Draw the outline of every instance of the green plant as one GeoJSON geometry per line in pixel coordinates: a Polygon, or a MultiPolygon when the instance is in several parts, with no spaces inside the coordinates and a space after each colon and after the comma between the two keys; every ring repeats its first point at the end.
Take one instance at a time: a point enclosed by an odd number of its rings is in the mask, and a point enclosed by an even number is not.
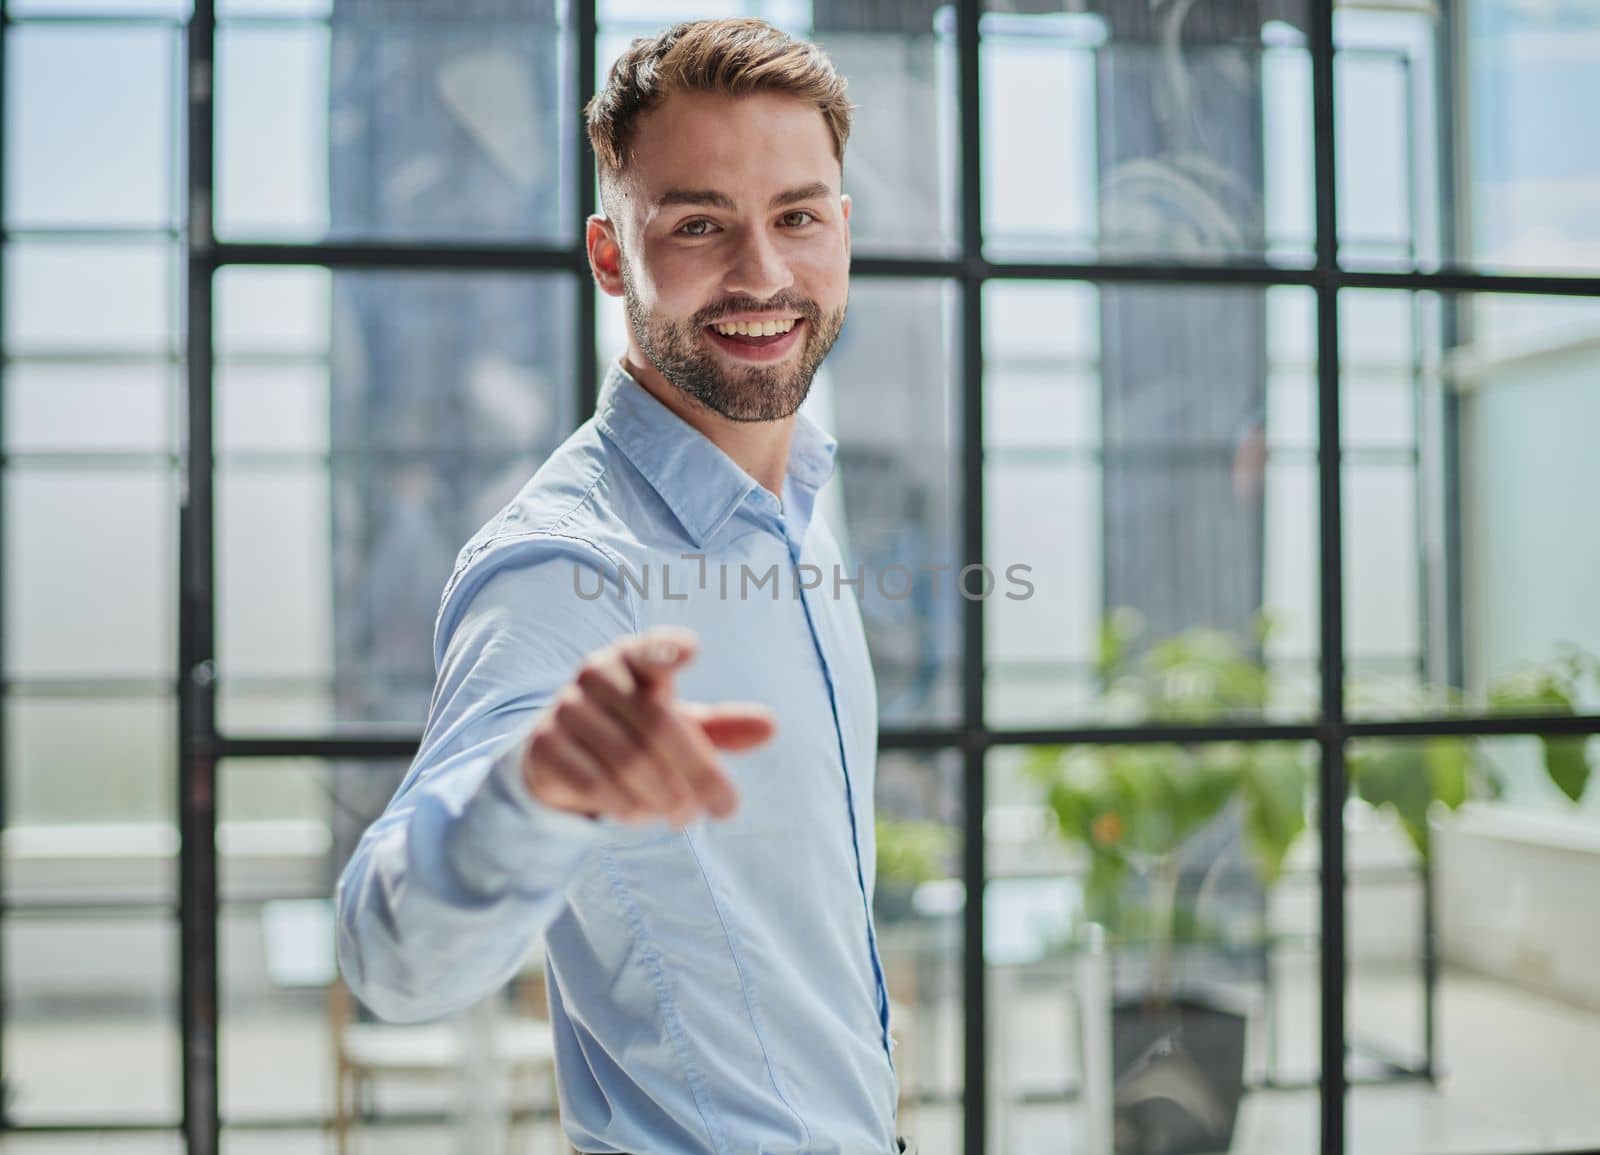
{"type": "MultiPolygon", "coordinates": [[[[1298,750],[1278,744],[1228,743],[1033,747],[1025,757],[1025,772],[1041,784],[1061,837],[1082,847],[1089,856],[1085,892],[1086,915],[1123,939],[1144,938],[1153,945],[1153,989],[1165,994],[1171,981],[1172,947],[1182,920],[1196,917],[1177,910],[1178,850],[1233,801],[1238,805],[1253,861],[1265,882],[1275,881],[1305,821],[1309,772],[1298,750]],[[1149,908],[1132,908],[1125,902],[1128,880],[1135,874],[1149,881],[1149,908]]],[[[1138,615],[1125,610],[1112,615],[1101,628],[1099,666],[1109,716],[1124,724],[1191,724],[1224,720],[1235,713],[1258,714],[1266,702],[1268,683],[1266,669],[1243,653],[1236,639],[1218,630],[1196,629],[1156,643],[1135,658],[1130,649],[1143,627],[1138,615]]],[[[1272,624],[1264,618],[1257,628],[1256,643],[1265,642],[1272,624]]]]}
{"type": "MultiPolygon", "coordinates": [[[[1306,826],[1314,776],[1304,747],[1280,743],[1224,742],[1117,746],[1040,746],[1028,750],[1023,768],[1041,787],[1062,838],[1083,848],[1088,858],[1085,894],[1086,915],[1124,940],[1148,939],[1153,951],[1152,987],[1157,995],[1169,993],[1174,943],[1199,914],[1177,909],[1178,852],[1187,840],[1231,805],[1237,807],[1252,862],[1264,885],[1276,883],[1291,848],[1306,826]],[[1127,900],[1128,882],[1135,874],[1149,882],[1149,905],[1135,908],[1127,900]]],[[[1227,633],[1198,628],[1132,653],[1143,622],[1126,609],[1112,615],[1102,627],[1099,661],[1103,715],[1125,725],[1217,722],[1236,716],[1258,717],[1266,704],[1270,680],[1263,664],[1227,633]]],[[[1347,763],[1353,791],[1375,806],[1392,808],[1422,855],[1429,854],[1427,812],[1436,802],[1455,809],[1478,787],[1490,793],[1498,787],[1493,764],[1465,738],[1443,737],[1418,740],[1370,739],[1350,743],[1347,763]]],[[[1553,663],[1521,669],[1496,682],[1489,696],[1494,709],[1572,713],[1582,676],[1600,677],[1600,661],[1567,646],[1553,663]]],[[[1546,772],[1568,798],[1579,799],[1589,776],[1582,738],[1543,738],[1546,772]]],[[[1254,632],[1256,650],[1269,638],[1273,622],[1263,617],[1254,632]]],[[[1353,701],[1369,690],[1352,684],[1353,701]]]]}
{"type": "MultiPolygon", "coordinates": [[[[1431,856],[1428,812],[1437,803],[1453,810],[1470,797],[1497,797],[1504,789],[1504,779],[1482,739],[1457,736],[1435,736],[1419,739],[1357,739],[1348,744],[1346,760],[1353,792],[1375,806],[1392,811],[1424,860],[1431,856]]],[[[1574,715],[1585,679],[1600,685],[1600,659],[1571,644],[1562,644],[1551,660],[1517,666],[1490,684],[1487,698],[1491,712],[1505,714],[1574,715]]],[[[1582,799],[1592,773],[1587,754],[1588,736],[1538,736],[1544,773],[1559,792],[1574,804],[1582,799]]],[[[1462,699],[1458,691],[1430,687],[1408,690],[1378,684],[1352,686],[1351,701],[1358,706],[1380,701],[1392,713],[1396,706],[1460,708],[1462,699]]]]}
{"type": "Polygon", "coordinates": [[[877,817],[875,823],[877,874],[880,882],[914,885],[944,876],[947,872],[943,861],[953,845],[953,833],[943,824],[928,820],[894,820],[877,817]]]}

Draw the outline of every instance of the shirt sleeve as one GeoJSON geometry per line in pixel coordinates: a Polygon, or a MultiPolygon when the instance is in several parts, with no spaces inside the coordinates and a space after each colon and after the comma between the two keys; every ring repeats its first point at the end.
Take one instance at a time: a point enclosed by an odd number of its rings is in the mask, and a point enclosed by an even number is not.
{"type": "Polygon", "coordinates": [[[435,632],[436,682],[421,745],[410,769],[384,812],[362,836],[336,887],[339,965],[353,993],[382,1019],[417,1022],[453,1013],[486,997],[509,980],[564,904],[566,886],[584,856],[615,824],[545,806],[531,795],[521,777],[521,754],[525,742],[546,703],[570,680],[586,655],[635,630],[632,613],[613,586],[595,596],[595,575],[617,571],[592,544],[551,534],[534,534],[495,544],[468,559],[445,588],[435,632]]]}

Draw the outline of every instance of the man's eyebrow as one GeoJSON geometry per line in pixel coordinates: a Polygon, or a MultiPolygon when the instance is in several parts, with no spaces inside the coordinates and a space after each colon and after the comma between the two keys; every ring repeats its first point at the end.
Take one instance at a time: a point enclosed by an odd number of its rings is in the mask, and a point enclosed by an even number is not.
{"type": "MultiPolygon", "coordinates": [[[[737,207],[732,199],[722,192],[710,189],[674,188],[666,191],[656,198],[653,207],[659,209],[674,206],[686,206],[699,205],[716,207],[733,213],[737,207]]],[[[830,188],[823,181],[815,181],[776,194],[769,203],[769,209],[774,209],[790,204],[830,195],[830,188]]]]}
{"type": "Polygon", "coordinates": [[[824,182],[816,181],[776,194],[769,203],[769,209],[775,209],[786,205],[830,195],[830,189],[824,182]]]}

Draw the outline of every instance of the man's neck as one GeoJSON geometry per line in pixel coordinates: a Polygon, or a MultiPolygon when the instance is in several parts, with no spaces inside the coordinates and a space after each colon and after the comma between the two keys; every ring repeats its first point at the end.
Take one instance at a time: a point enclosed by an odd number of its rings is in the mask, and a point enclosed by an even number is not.
{"type": "Polygon", "coordinates": [[[729,419],[690,398],[663,378],[653,365],[629,352],[623,354],[623,366],[637,382],[676,414],[713,442],[747,473],[781,501],[796,415],[770,421],[737,422],[729,419]]]}

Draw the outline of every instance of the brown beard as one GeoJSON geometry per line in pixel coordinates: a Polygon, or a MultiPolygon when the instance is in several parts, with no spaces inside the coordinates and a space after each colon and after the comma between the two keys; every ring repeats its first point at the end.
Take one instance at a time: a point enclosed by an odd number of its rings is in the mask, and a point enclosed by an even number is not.
{"type": "Polygon", "coordinates": [[[686,322],[653,316],[644,311],[626,262],[621,263],[626,309],[643,353],[667,381],[684,394],[727,419],[742,422],[773,421],[793,415],[807,396],[816,371],[831,349],[842,327],[848,302],[824,316],[813,300],[782,295],[765,302],[740,297],[702,309],[686,322]],[[790,311],[805,319],[805,342],[798,365],[749,366],[729,373],[716,359],[703,328],[729,315],[744,311],[790,311]]]}

